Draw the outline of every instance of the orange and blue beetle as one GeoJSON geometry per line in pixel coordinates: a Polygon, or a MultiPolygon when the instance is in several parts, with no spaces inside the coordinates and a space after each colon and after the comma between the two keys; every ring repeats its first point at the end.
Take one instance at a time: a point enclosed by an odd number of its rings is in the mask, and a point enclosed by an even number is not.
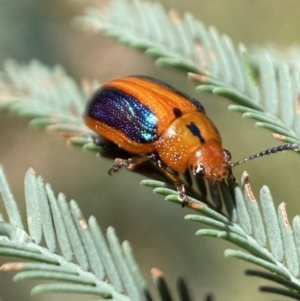
{"type": "Polygon", "coordinates": [[[189,168],[196,177],[202,177],[212,182],[217,182],[229,178],[234,180],[231,169],[234,166],[260,156],[285,150],[298,150],[298,146],[294,144],[287,144],[264,151],[235,163],[230,162],[231,156],[229,151],[223,149],[221,136],[215,125],[207,116],[201,103],[184,93],[156,79],[146,76],[129,76],[112,80],[103,85],[92,97],[87,106],[84,118],[86,125],[93,130],[103,138],[116,145],[120,148],[136,156],[128,159],[116,159],[109,173],[118,171],[122,166],[131,169],[136,165],[151,159],[156,165],[176,186],[179,198],[184,206],[187,200],[183,181],[171,171],[183,173],[189,168]]]}

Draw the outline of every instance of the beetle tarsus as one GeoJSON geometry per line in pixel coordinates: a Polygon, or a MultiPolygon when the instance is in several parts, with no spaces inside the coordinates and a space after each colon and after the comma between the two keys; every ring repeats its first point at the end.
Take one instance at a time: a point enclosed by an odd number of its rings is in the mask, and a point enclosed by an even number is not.
{"type": "Polygon", "coordinates": [[[181,201],[182,208],[186,206],[188,203],[188,199],[185,191],[185,187],[182,181],[181,183],[179,183],[175,184],[177,189],[178,196],[178,200],[181,201]]]}
{"type": "Polygon", "coordinates": [[[148,156],[143,156],[139,157],[134,157],[127,159],[116,158],[115,161],[115,162],[110,169],[109,168],[108,174],[112,175],[112,172],[116,172],[123,167],[125,167],[130,170],[134,169],[135,165],[140,164],[150,159],[148,156]]]}
{"type": "Polygon", "coordinates": [[[123,159],[117,158],[116,157],[115,162],[112,166],[108,171],[108,175],[109,173],[111,176],[112,172],[118,172],[121,167],[123,166],[127,166],[127,162],[125,161],[128,161],[123,159]]]}
{"type": "Polygon", "coordinates": [[[183,183],[179,184],[176,185],[176,186],[178,194],[178,198],[182,203],[182,207],[185,207],[186,203],[187,205],[188,200],[185,192],[185,188],[183,183]]]}

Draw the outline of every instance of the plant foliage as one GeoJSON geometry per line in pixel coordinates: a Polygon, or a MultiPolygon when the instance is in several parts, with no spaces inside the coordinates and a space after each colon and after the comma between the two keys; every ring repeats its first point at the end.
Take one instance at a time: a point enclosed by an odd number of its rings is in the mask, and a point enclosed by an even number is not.
{"type": "MultiPolygon", "coordinates": [[[[191,198],[187,206],[197,211],[201,214],[190,214],[184,217],[186,220],[200,223],[211,228],[198,230],[195,235],[208,236],[224,239],[234,244],[239,249],[228,249],[224,252],[225,257],[232,257],[241,259],[255,264],[269,272],[263,272],[259,270],[251,270],[247,271],[247,275],[255,275],[273,281],[278,284],[285,286],[285,289],[274,287],[261,287],[261,290],[280,294],[292,297],[298,300],[300,296],[299,266],[300,242],[299,238],[300,220],[299,216],[294,217],[292,225],[290,225],[285,208],[285,203],[281,203],[276,210],[270,190],[267,186],[263,186],[260,191],[260,207],[251,189],[248,174],[244,173],[242,179],[242,187],[240,188],[237,184],[233,184],[229,187],[223,185],[219,185],[220,195],[225,203],[227,214],[221,214],[211,209],[207,204],[191,198]]],[[[170,195],[168,190],[162,187],[162,183],[151,180],[146,180],[141,183],[146,186],[155,187],[154,192],[164,195],[167,195],[166,200],[173,202],[180,203],[176,195],[170,195]]]]}
{"type": "MultiPolygon", "coordinates": [[[[4,271],[18,271],[13,280],[50,280],[56,283],[36,285],[32,290],[32,294],[72,292],[96,295],[103,298],[117,300],[151,300],[146,284],[134,259],[129,242],[126,241],[120,244],[113,228],[109,228],[105,238],[94,217],[90,217],[87,222],[75,201],[67,202],[65,196],[61,193],[56,197],[50,185],[44,184],[42,178],[36,176],[33,170],[29,169],[25,176],[25,199],[27,211],[27,226],[24,222],[1,166],[0,173],[0,190],[8,221],[1,213],[0,232],[0,255],[5,256],[16,257],[34,262],[7,262],[0,268],[4,271]],[[46,246],[40,245],[44,239],[46,246]]],[[[248,174],[244,173],[242,180],[242,188],[235,184],[219,186],[220,195],[226,205],[227,215],[217,212],[201,201],[189,198],[188,206],[198,213],[186,215],[186,220],[200,223],[211,228],[198,230],[195,234],[225,239],[234,244],[239,249],[227,249],[224,253],[226,257],[239,258],[259,266],[269,272],[250,270],[246,274],[261,277],[283,285],[285,289],[274,287],[261,287],[261,291],[266,291],[283,294],[297,299],[300,295],[299,267],[300,263],[298,257],[300,250],[300,220],[298,215],[293,220],[293,231],[288,219],[283,202],[276,211],[270,190],[266,186],[262,187],[260,194],[261,210],[249,184],[248,174]]],[[[153,187],[155,192],[166,196],[167,200],[180,204],[175,191],[163,187],[164,183],[151,180],[143,180],[142,185],[153,187]]],[[[152,274],[163,301],[172,299],[161,271],[153,268],[152,274]]],[[[185,282],[181,279],[178,283],[178,291],[184,301],[191,300],[185,282]]]]}
{"type": "Polygon", "coordinates": [[[173,10],[167,12],[160,3],[137,0],[115,0],[108,3],[106,9],[101,10],[94,8],[87,9],[84,15],[75,19],[76,23],[82,27],[96,31],[102,31],[108,36],[130,46],[138,49],[153,57],[158,65],[170,67],[187,72],[190,79],[201,84],[195,90],[209,92],[230,99],[237,104],[228,106],[230,110],[243,112],[243,116],[257,120],[256,126],[271,130],[274,137],[282,141],[300,144],[300,117],[297,109],[300,86],[299,71],[289,67],[288,63],[282,61],[272,52],[262,49],[248,53],[244,45],[240,44],[236,48],[228,35],[222,35],[212,26],[207,28],[189,13],[185,13],[182,18],[173,10]]]}
{"type": "Polygon", "coordinates": [[[61,66],[57,66],[50,68],[35,60],[31,61],[28,65],[21,65],[12,60],[7,60],[3,67],[3,71],[0,78],[0,108],[8,110],[16,114],[30,119],[30,125],[34,127],[42,127],[47,129],[48,131],[57,133],[68,138],[70,143],[76,145],[84,145],[85,148],[97,149],[90,138],[94,133],[86,127],[82,120],[82,116],[86,102],[86,100],[99,85],[97,82],[83,82],[81,86],[77,85],[74,79],[68,76],[61,66]]]}
{"type": "MultiPolygon", "coordinates": [[[[159,65],[171,67],[188,72],[189,78],[199,83],[197,90],[210,92],[230,99],[237,104],[228,106],[232,110],[243,112],[243,116],[257,120],[256,125],[271,130],[275,138],[287,142],[300,143],[299,113],[297,109],[299,88],[299,72],[284,62],[280,62],[272,53],[261,49],[249,53],[243,45],[236,47],[226,35],[220,35],[214,27],[207,28],[190,14],[185,14],[182,19],[173,11],[167,12],[160,4],[146,1],[113,0],[104,11],[93,8],[88,9],[85,15],[77,18],[76,22],[85,27],[103,31],[107,35],[145,52],[154,57],[159,65]]],[[[57,281],[53,284],[36,285],[32,293],[65,292],[87,293],[115,300],[151,300],[144,280],[141,276],[135,262],[128,242],[119,243],[113,229],[109,228],[105,239],[94,217],[86,221],[75,201],[67,202],[63,194],[55,196],[49,184],[45,185],[40,177],[36,177],[32,168],[25,175],[25,195],[27,210],[27,226],[24,225],[8,183],[1,168],[0,173],[0,191],[6,210],[7,222],[2,215],[0,225],[0,255],[32,260],[35,263],[6,263],[1,269],[18,271],[14,279],[40,279],[57,281]],[[46,247],[40,246],[44,239],[46,247]]],[[[207,204],[207,193],[203,183],[198,184],[202,193],[198,199],[189,198],[188,206],[200,214],[187,215],[185,219],[208,225],[210,229],[201,229],[195,234],[227,239],[239,248],[225,250],[225,256],[239,258],[259,266],[269,272],[248,270],[247,274],[261,277],[283,285],[284,289],[273,287],[261,287],[262,290],[286,295],[296,299],[300,298],[299,268],[300,240],[300,221],[297,215],[290,226],[283,203],[276,211],[270,191],[265,185],[260,191],[261,210],[253,194],[246,174],[244,174],[241,188],[235,184],[219,185],[216,194],[211,196],[215,203],[223,201],[227,210],[224,214],[217,211],[207,204]]],[[[9,59],[5,64],[0,75],[0,107],[29,118],[31,126],[42,127],[67,137],[70,143],[94,151],[104,151],[93,143],[94,133],[85,126],[81,117],[86,100],[100,84],[86,81],[78,85],[58,66],[51,69],[34,60],[24,67],[9,59]]],[[[166,196],[167,201],[178,202],[177,194],[161,181],[145,180],[142,185],[153,187],[155,192],[166,196]]],[[[152,273],[163,300],[172,300],[162,273],[155,268],[152,273]]],[[[190,300],[184,281],[178,281],[179,294],[184,301],[190,300]]]]}
{"type": "Polygon", "coordinates": [[[1,180],[0,184],[2,197],[7,213],[8,221],[2,220],[0,224],[1,229],[0,252],[2,256],[17,257],[34,261],[34,263],[22,262],[12,262],[4,264],[1,269],[7,271],[18,271],[13,280],[40,279],[57,281],[57,283],[38,285],[32,289],[32,294],[56,292],[72,292],[96,295],[107,299],[122,300],[143,300],[143,288],[140,281],[136,283],[140,274],[134,276],[126,261],[130,247],[126,241],[121,247],[113,229],[109,228],[107,232],[107,243],[94,217],[85,220],[80,209],[75,201],[67,202],[65,196],[61,193],[56,197],[50,185],[44,185],[43,180],[35,175],[33,170],[29,169],[25,176],[25,197],[27,212],[27,220],[28,234],[27,234],[16,202],[11,192],[1,166],[1,180]],[[42,247],[41,243],[44,238],[47,247],[42,247]],[[62,255],[55,254],[59,248],[62,255]],[[127,278],[121,277],[126,274],[127,278]],[[126,289],[127,295],[123,294],[126,289]],[[74,263],[75,258],[78,264],[74,263]]]}
{"type": "MultiPolygon", "coordinates": [[[[13,196],[1,165],[0,167],[0,191],[6,212],[7,220],[3,219],[5,215],[1,213],[0,230],[0,255],[19,258],[27,261],[9,262],[2,265],[1,271],[15,271],[14,281],[27,280],[48,280],[54,283],[38,284],[32,290],[32,294],[51,293],[66,293],[89,294],[97,296],[101,298],[122,301],[131,301],[152,300],[134,257],[129,242],[125,240],[121,245],[112,227],[108,228],[105,237],[93,215],[86,221],[77,203],[73,200],[67,202],[65,195],[60,193],[56,197],[49,183],[45,184],[40,176],[36,177],[34,170],[30,168],[25,176],[25,197],[27,216],[25,225],[18,209],[18,205],[13,196]],[[44,240],[45,246],[41,245],[44,240]]],[[[164,301],[173,300],[167,286],[166,281],[161,271],[154,268],[151,272],[159,293],[164,301]]],[[[190,301],[190,294],[183,279],[178,279],[178,293],[184,301],[190,301]]]]}

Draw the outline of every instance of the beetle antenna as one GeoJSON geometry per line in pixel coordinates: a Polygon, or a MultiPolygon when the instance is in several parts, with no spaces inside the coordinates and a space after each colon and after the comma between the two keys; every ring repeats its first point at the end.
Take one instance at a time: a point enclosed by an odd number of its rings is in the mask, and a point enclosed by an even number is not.
{"type": "Polygon", "coordinates": [[[265,155],[274,154],[278,152],[282,152],[286,150],[297,151],[300,149],[299,145],[294,143],[287,143],[289,144],[285,144],[274,147],[263,151],[236,162],[231,162],[230,165],[232,167],[239,165],[253,159],[264,156],[265,155]]]}

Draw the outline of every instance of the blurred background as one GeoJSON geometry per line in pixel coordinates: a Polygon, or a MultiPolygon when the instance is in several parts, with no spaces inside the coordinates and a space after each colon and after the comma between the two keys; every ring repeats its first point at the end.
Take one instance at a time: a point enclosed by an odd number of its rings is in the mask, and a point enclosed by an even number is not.
{"type": "MultiPolygon", "coordinates": [[[[224,259],[223,251],[230,246],[228,242],[194,236],[200,225],[184,221],[183,217],[192,212],[164,201],[162,197],[153,194],[151,190],[138,185],[143,176],[123,171],[111,177],[106,174],[113,161],[98,158],[92,153],[68,147],[63,139],[29,127],[27,121],[5,112],[0,112],[0,162],[4,167],[14,195],[24,211],[24,194],[23,183],[25,173],[30,166],[48,182],[56,193],[64,192],[69,200],[76,199],[86,216],[95,215],[104,232],[109,225],[115,228],[121,241],[128,239],[143,273],[153,291],[150,269],[155,266],[162,270],[169,282],[171,289],[175,293],[175,281],[178,276],[183,276],[188,282],[196,300],[201,300],[204,294],[213,292],[217,300],[270,300],[274,296],[258,294],[257,286],[264,283],[262,280],[250,279],[243,275],[245,268],[255,267],[232,259],[224,259]]],[[[278,144],[267,131],[256,129],[252,120],[241,120],[241,115],[227,111],[228,100],[202,94],[196,94],[194,84],[186,81],[186,74],[174,70],[158,68],[151,59],[144,54],[99,35],[83,32],[71,25],[72,18],[82,13],[85,7],[92,5],[102,5],[104,1],[55,0],[49,1],[28,0],[0,1],[0,67],[8,57],[25,64],[34,57],[49,66],[59,64],[79,82],[83,78],[96,79],[101,82],[120,76],[131,74],[142,74],[156,77],[199,99],[221,132],[225,148],[231,151],[234,161],[264,149],[278,144]]],[[[264,45],[269,41],[283,48],[298,42],[300,20],[299,16],[300,2],[296,0],[279,1],[253,0],[224,0],[220,1],[188,0],[161,0],[166,8],[176,8],[180,13],[190,11],[207,26],[212,25],[233,39],[235,44],[242,42],[249,48],[254,45],[264,45]]],[[[260,159],[234,169],[234,174],[238,180],[245,168],[249,172],[253,189],[257,197],[263,183],[270,187],[277,205],[281,202],[287,202],[290,219],[300,211],[298,203],[300,170],[299,158],[296,154],[286,153],[260,159]]],[[[30,293],[33,282],[13,283],[9,273],[0,273],[0,296],[2,300],[31,300],[30,293]]],[[[64,300],[90,300],[91,296],[65,295],[64,300]]],[[[58,300],[58,295],[35,296],[34,300],[58,300]]]]}

